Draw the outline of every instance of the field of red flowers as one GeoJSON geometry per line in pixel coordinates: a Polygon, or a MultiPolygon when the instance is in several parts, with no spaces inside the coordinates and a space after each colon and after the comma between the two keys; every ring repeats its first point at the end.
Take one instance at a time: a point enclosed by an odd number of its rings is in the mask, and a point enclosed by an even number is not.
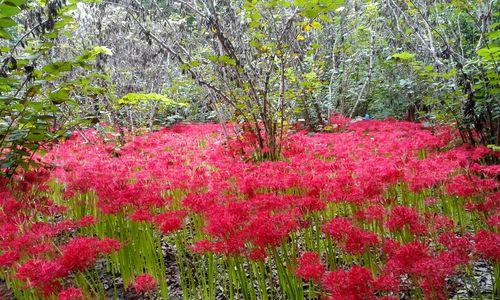
{"type": "Polygon", "coordinates": [[[120,148],[97,132],[87,131],[84,137],[77,134],[53,148],[42,159],[49,167],[18,176],[13,183],[2,182],[0,197],[0,277],[8,288],[11,297],[17,299],[83,299],[120,298],[124,290],[129,292],[128,297],[162,299],[443,299],[457,297],[457,290],[465,291],[462,297],[492,299],[500,296],[500,218],[499,165],[491,164],[500,156],[487,148],[458,145],[456,132],[447,127],[431,128],[416,123],[368,120],[352,123],[340,118],[333,133],[289,133],[284,142],[281,161],[257,162],[251,159],[251,145],[237,139],[227,142],[218,125],[178,125],[140,136],[129,136],[126,144],[120,148]],[[474,264],[482,263],[493,283],[485,289],[474,275],[474,264]],[[112,280],[102,279],[106,273],[112,280]]]}

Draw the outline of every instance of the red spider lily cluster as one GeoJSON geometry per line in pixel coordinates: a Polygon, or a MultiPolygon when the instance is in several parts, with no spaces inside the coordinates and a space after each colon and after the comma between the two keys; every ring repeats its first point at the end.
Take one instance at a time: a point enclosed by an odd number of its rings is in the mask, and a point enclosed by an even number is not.
{"type": "Polygon", "coordinates": [[[145,293],[154,290],[157,286],[157,281],[149,274],[142,274],[138,276],[137,277],[133,283],[132,286],[137,292],[141,293],[145,293]]]}
{"type": "MultiPolygon", "coordinates": [[[[295,245],[298,251],[290,259],[293,276],[315,285],[322,297],[334,299],[397,299],[400,293],[420,289],[426,298],[445,299],[450,292],[445,281],[479,259],[484,259],[495,265],[500,263],[500,197],[498,179],[500,167],[482,164],[483,158],[499,156],[487,148],[454,145],[456,134],[448,127],[427,128],[420,124],[390,120],[369,120],[352,123],[344,116],[334,116],[335,133],[291,133],[285,138],[281,161],[254,162],[248,159],[251,141],[239,140],[226,141],[217,125],[181,125],[136,137],[130,136],[125,146],[102,142],[94,131],[86,131],[87,143],[78,134],[60,144],[43,157],[44,162],[52,166],[49,172],[41,170],[18,178],[17,183],[3,190],[0,199],[0,268],[7,269],[27,285],[47,294],[59,292],[59,299],[78,299],[83,291],[70,287],[63,290],[68,275],[91,267],[96,259],[118,250],[127,241],[74,235],[102,220],[88,216],[75,220],[59,219],[55,216],[68,215],[65,203],[73,199],[89,202],[89,197],[77,197],[91,191],[96,197],[99,214],[117,216],[129,222],[146,223],[166,237],[186,228],[197,233],[184,242],[187,251],[201,255],[209,253],[224,257],[243,257],[249,261],[266,262],[281,252],[283,245],[295,245]],[[48,178],[64,185],[64,198],[56,202],[45,193],[49,188],[46,184],[48,178]]],[[[139,293],[155,289],[158,283],[150,274],[138,275],[131,286],[139,293]]]]}

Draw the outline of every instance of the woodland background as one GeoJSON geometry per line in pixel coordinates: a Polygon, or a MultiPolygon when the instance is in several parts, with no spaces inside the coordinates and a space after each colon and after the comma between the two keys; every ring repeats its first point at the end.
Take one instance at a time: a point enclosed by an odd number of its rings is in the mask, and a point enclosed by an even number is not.
{"type": "Polygon", "coordinates": [[[328,130],[328,118],[333,114],[342,114],[348,117],[384,118],[389,116],[405,120],[452,124],[460,130],[462,139],[470,144],[498,145],[500,133],[498,93],[499,89],[498,2],[491,0],[388,0],[374,1],[306,0],[233,1],[199,0],[49,1],[3,0],[0,25],[2,66],[0,80],[1,101],[0,108],[0,146],[8,150],[2,159],[2,168],[11,169],[30,164],[30,155],[44,143],[49,143],[72,131],[95,126],[101,130],[115,131],[122,137],[124,128],[150,130],[180,121],[215,121],[223,124],[226,135],[252,133],[263,158],[277,159],[284,128],[298,122],[313,131],[328,130]],[[232,129],[224,125],[232,121],[232,129]]]}

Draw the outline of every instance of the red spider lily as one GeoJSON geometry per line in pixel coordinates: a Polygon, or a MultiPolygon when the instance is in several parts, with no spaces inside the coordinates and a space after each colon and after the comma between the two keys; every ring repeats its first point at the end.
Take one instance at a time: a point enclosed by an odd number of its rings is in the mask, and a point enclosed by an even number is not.
{"type": "Polygon", "coordinates": [[[488,179],[481,179],[475,176],[467,176],[462,174],[452,178],[451,182],[447,184],[447,191],[451,194],[463,197],[467,197],[472,196],[479,193],[492,190],[498,187],[498,182],[494,180],[488,179]]]}
{"type": "Polygon", "coordinates": [[[99,240],[98,238],[90,237],[77,237],[70,241],[62,250],[62,255],[58,260],[63,270],[70,271],[86,269],[91,266],[99,255],[108,254],[119,249],[120,245],[118,241],[110,239],[99,240]]]}
{"type": "Polygon", "coordinates": [[[438,240],[441,244],[445,246],[448,251],[455,253],[458,259],[459,257],[460,263],[467,263],[469,260],[469,253],[471,253],[472,247],[471,239],[468,236],[464,237],[457,236],[456,234],[450,232],[446,232],[439,235],[438,240]]]}
{"type": "Polygon", "coordinates": [[[339,240],[344,239],[347,235],[348,232],[354,227],[353,223],[349,219],[341,217],[337,217],[332,219],[327,223],[323,226],[323,230],[326,234],[334,239],[339,240]]]}
{"type": "Polygon", "coordinates": [[[83,292],[81,289],[73,287],[69,287],[71,288],[68,288],[59,292],[58,295],[57,299],[60,300],[83,300],[84,298],[83,292]]]}
{"type": "Polygon", "coordinates": [[[265,260],[268,256],[268,254],[265,249],[261,248],[257,248],[250,250],[250,251],[246,256],[250,259],[254,261],[259,261],[264,262],[265,260]]]}
{"type": "Polygon", "coordinates": [[[374,246],[378,244],[378,239],[377,235],[371,232],[365,231],[353,225],[351,221],[345,218],[338,217],[332,219],[326,224],[323,226],[323,230],[327,235],[331,237],[347,252],[351,254],[359,254],[365,252],[370,246],[374,246]]]}
{"type": "Polygon", "coordinates": [[[454,223],[452,219],[444,215],[439,214],[435,212],[430,213],[430,212],[424,214],[424,221],[427,227],[430,231],[437,232],[449,231],[453,229],[454,225],[454,223]]]}
{"type": "Polygon", "coordinates": [[[496,214],[488,218],[486,222],[490,227],[499,229],[500,227],[500,214],[496,214]]]}
{"type": "Polygon", "coordinates": [[[413,208],[404,206],[395,206],[391,211],[388,219],[385,225],[392,231],[401,230],[407,228],[414,234],[421,235],[426,233],[426,227],[421,220],[417,210],[413,208]]]}
{"type": "Polygon", "coordinates": [[[325,267],[321,264],[321,260],[319,254],[315,252],[304,252],[299,258],[297,267],[295,272],[298,276],[304,280],[311,280],[319,283],[326,271],[325,267]]]}
{"type": "Polygon", "coordinates": [[[169,211],[171,212],[166,212],[161,214],[154,217],[154,221],[162,233],[166,234],[172,232],[181,228],[183,224],[184,218],[186,216],[186,212],[184,211],[169,211]]]}
{"type": "Polygon", "coordinates": [[[475,251],[486,258],[491,259],[495,261],[500,261],[500,234],[493,232],[484,230],[480,230],[474,238],[475,244],[475,251]]]}
{"type": "Polygon", "coordinates": [[[344,116],[344,115],[337,113],[333,113],[329,116],[328,120],[333,128],[337,130],[341,130],[346,128],[352,120],[353,119],[344,116]]]}
{"type": "Polygon", "coordinates": [[[368,299],[376,299],[375,294],[379,291],[378,288],[382,288],[382,290],[387,290],[389,285],[395,284],[387,280],[386,276],[380,280],[374,280],[370,271],[364,267],[354,266],[347,271],[343,270],[337,270],[326,273],[322,281],[322,284],[326,290],[330,293],[329,299],[351,299],[355,300],[368,299]]]}
{"type": "Polygon", "coordinates": [[[27,284],[49,294],[58,291],[71,275],[93,265],[96,259],[119,248],[118,241],[79,236],[62,246],[60,237],[69,233],[94,232],[105,219],[95,220],[89,216],[76,220],[66,219],[72,208],[65,202],[86,205],[89,197],[78,195],[90,191],[98,197],[97,209],[118,218],[126,216],[124,222],[146,222],[165,235],[188,225],[197,240],[186,239],[190,251],[216,253],[222,256],[244,256],[249,264],[270,262],[269,253],[287,243],[294,243],[303,251],[302,235],[320,230],[346,253],[357,256],[346,262],[344,254],[339,255],[340,265],[348,269],[325,273],[319,254],[306,252],[297,261],[296,276],[323,286],[333,299],[389,299],[401,290],[420,288],[429,299],[447,297],[443,287],[446,278],[451,276],[459,265],[469,263],[474,253],[498,261],[498,235],[500,193],[495,191],[498,166],[482,166],[476,160],[493,153],[485,149],[454,145],[455,132],[444,126],[431,131],[419,124],[393,120],[352,122],[347,118],[335,115],[338,132],[309,135],[304,132],[287,134],[283,143],[282,161],[257,162],[248,160],[254,152],[255,136],[247,132],[227,143],[216,125],[180,125],[139,136],[126,135],[126,142],[120,150],[112,143],[104,143],[94,131],[85,132],[91,143],[84,143],[78,134],[55,146],[42,160],[55,168],[33,174],[27,173],[17,178],[19,182],[9,187],[0,181],[0,267],[17,274],[27,284]],[[25,192],[48,189],[44,181],[50,177],[63,184],[66,197],[59,205],[48,198],[25,192]],[[470,228],[489,228],[472,236],[456,234],[455,222],[461,226],[470,219],[478,223],[470,228]],[[460,208],[447,209],[457,203],[469,203],[464,207],[471,212],[464,220],[453,220],[456,211],[467,213],[460,208]],[[379,275],[375,277],[367,269],[354,265],[369,260],[379,275]],[[333,212],[349,216],[333,218],[321,227],[319,223],[333,212]],[[400,244],[389,238],[406,239],[407,230],[415,242],[400,244]],[[42,217],[51,222],[36,222],[42,217]],[[376,247],[385,240],[383,247],[376,247]]]}
{"type": "Polygon", "coordinates": [[[93,225],[96,223],[96,219],[92,216],[85,216],[80,219],[81,220],[76,221],[76,223],[77,227],[81,227],[81,228],[93,225]]]}
{"type": "Polygon", "coordinates": [[[384,246],[385,252],[388,254],[389,258],[385,267],[384,272],[388,274],[407,275],[417,284],[421,287],[428,298],[445,299],[446,295],[443,290],[445,279],[456,271],[457,266],[468,261],[467,257],[464,257],[463,252],[452,249],[456,246],[449,242],[449,236],[447,241],[443,238],[443,242],[449,244],[451,251],[443,251],[437,254],[433,254],[427,246],[419,242],[412,242],[405,245],[401,245],[393,241],[388,241],[384,246]]]}
{"type": "Polygon", "coordinates": [[[486,215],[493,214],[500,212],[500,192],[495,192],[494,194],[488,195],[484,201],[481,201],[475,202],[472,200],[466,204],[464,205],[465,209],[469,211],[477,211],[486,215]]]}
{"type": "Polygon", "coordinates": [[[149,210],[145,209],[138,208],[131,214],[129,216],[130,219],[139,222],[153,222],[154,218],[154,216],[149,210]]]}
{"type": "Polygon", "coordinates": [[[386,267],[386,269],[397,274],[405,274],[405,272],[413,272],[414,269],[419,260],[424,260],[430,258],[429,249],[427,246],[419,242],[412,242],[405,245],[401,245],[393,240],[389,240],[384,243],[384,251],[389,257],[386,267]]]}
{"type": "Polygon", "coordinates": [[[67,276],[67,272],[63,266],[59,262],[55,261],[48,261],[36,259],[32,259],[25,262],[18,268],[17,273],[17,277],[28,284],[28,286],[38,288],[44,292],[47,295],[52,293],[59,288],[60,284],[57,280],[61,277],[67,276]]]}
{"type": "Polygon", "coordinates": [[[271,246],[278,246],[290,233],[298,228],[297,220],[293,215],[287,214],[266,215],[262,214],[249,224],[245,231],[246,238],[258,247],[263,248],[271,246]]]}
{"type": "Polygon", "coordinates": [[[149,274],[141,274],[136,277],[134,281],[131,285],[135,290],[136,292],[141,293],[145,293],[156,289],[158,284],[156,280],[149,274]]]}
{"type": "Polygon", "coordinates": [[[384,217],[386,212],[383,206],[381,205],[371,205],[369,206],[356,212],[355,216],[357,219],[369,221],[382,221],[384,217]]]}
{"type": "Polygon", "coordinates": [[[10,267],[19,260],[20,256],[18,252],[13,250],[9,251],[7,251],[1,254],[0,255],[0,268],[5,267],[10,267]]]}
{"type": "Polygon", "coordinates": [[[473,152],[471,158],[473,160],[478,160],[488,155],[493,154],[493,151],[490,149],[484,146],[474,147],[473,152]]]}

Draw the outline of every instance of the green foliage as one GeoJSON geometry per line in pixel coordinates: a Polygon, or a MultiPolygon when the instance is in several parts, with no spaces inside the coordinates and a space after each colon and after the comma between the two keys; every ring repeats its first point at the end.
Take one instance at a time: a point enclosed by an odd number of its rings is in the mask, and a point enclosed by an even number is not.
{"type": "Polygon", "coordinates": [[[0,73],[0,168],[5,176],[13,175],[19,167],[27,169],[34,163],[33,157],[51,142],[65,135],[68,129],[82,122],[79,118],[61,120],[58,116],[63,108],[77,111],[78,107],[73,99],[85,87],[84,83],[67,77],[78,68],[91,69],[93,60],[100,54],[110,54],[109,48],[97,47],[72,60],[51,60],[48,54],[58,46],[57,41],[58,36],[68,35],[74,24],[71,14],[75,1],[67,5],[50,4],[50,6],[37,1],[6,0],[0,3],[0,42],[2,58],[0,73]],[[21,25],[22,19],[28,17],[28,12],[39,13],[39,23],[31,28],[25,28],[21,25]]]}
{"type": "Polygon", "coordinates": [[[189,104],[181,102],[177,102],[171,99],[164,95],[153,93],[130,93],[117,100],[119,105],[137,105],[141,103],[152,101],[157,102],[163,106],[167,107],[171,107],[175,106],[180,107],[188,107],[189,104]]]}
{"type": "Polygon", "coordinates": [[[476,53],[484,59],[488,61],[496,61],[500,60],[500,46],[490,45],[487,46],[476,51],[476,53]]]}
{"type": "Polygon", "coordinates": [[[338,7],[345,2],[342,0],[293,0],[293,4],[302,9],[301,14],[306,17],[311,19],[320,18],[325,21],[329,21],[328,13],[338,8],[338,7]]]}
{"type": "Polygon", "coordinates": [[[416,55],[405,51],[402,52],[398,53],[392,55],[392,59],[393,58],[405,61],[414,59],[415,56],[416,55]]]}

